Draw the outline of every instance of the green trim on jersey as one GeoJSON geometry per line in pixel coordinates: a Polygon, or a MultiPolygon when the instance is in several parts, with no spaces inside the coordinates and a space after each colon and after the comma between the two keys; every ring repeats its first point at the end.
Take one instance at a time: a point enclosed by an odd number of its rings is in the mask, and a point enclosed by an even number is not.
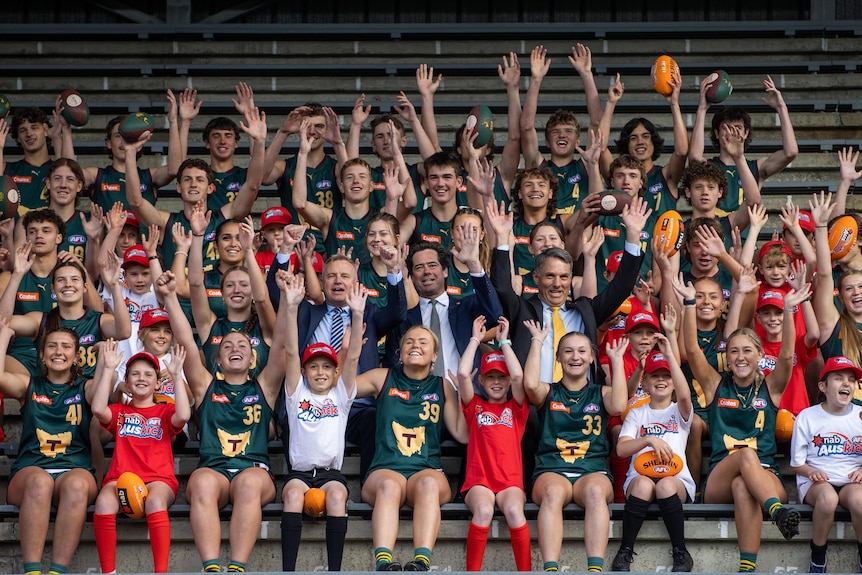
{"type": "Polygon", "coordinates": [[[551,170],[558,180],[557,203],[556,216],[563,214],[572,214],[579,209],[581,203],[589,192],[589,179],[588,172],[582,160],[578,159],[571,162],[564,166],[558,166],[549,160],[544,160],[541,165],[551,170]]]}
{"type": "Polygon", "coordinates": [[[59,251],[67,251],[77,257],[83,262],[85,262],[86,251],[86,247],[88,240],[81,218],[82,211],[76,209],[73,215],[65,224],[66,235],[63,241],[58,248],[59,251]]]}
{"type": "MultiPolygon", "coordinates": [[[[314,167],[308,166],[306,170],[307,186],[307,201],[328,209],[335,210],[343,207],[343,196],[337,185],[335,169],[337,162],[335,158],[326,155],[320,165],[314,167]]],[[[292,156],[285,162],[285,171],[278,180],[277,185],[280,196],[281,205],[288,209],[291,215],[293,223],[304,223],[299,214],[293,206],[292,190],[296,166],[296,156],[292,156]]],[[[313,233],[316,239],[316,251],[326,255],[326,250],[321,231],[316,228],[310,227],[302,239],[307,239],[308,234],[313,233]]]]}
{"type": "Polygon", "coordinates": [[[218,379],[224,379],[219,369],[217,356],[220,342],[225,335],[236,332],[247,334],[251,340],[253,356],[249,371],[250,377],[254,379],[258,376],[268,361],[269,347],[264,340],[259,321],[255,323],[251,331],[246,331],[247,321],[232,322],[224,318],[218,318],[213,324],[207,341],[203,342],[202,348],[206,361],[207,370],[215,374],[218,379]]]}
{"type": "Polygon", "coordinates": [[[361,264],[371,260],[366,245],[367,220],[374,213],[370,211],[358,219],[352,219],[348,217],[344,209],[333,210],[328,229],[327,238],[325,242],[326,251],[329,255],[335,253],[343,246],[346,250],[353,248],[352,259],[359,259],[361,264]]]}

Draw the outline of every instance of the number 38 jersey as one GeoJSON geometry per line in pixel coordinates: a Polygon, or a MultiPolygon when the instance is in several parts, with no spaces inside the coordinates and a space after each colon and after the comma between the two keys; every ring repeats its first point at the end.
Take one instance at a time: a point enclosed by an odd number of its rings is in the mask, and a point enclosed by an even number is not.
{"type": "Polygon", "coordinates": [[[269,469],[268,434],[273,413],[260,386],[252,379],[241,385],[235,385],[216,379],[211,383],[203,400],[198,407],[201,434],[199,467],[229,470],[241,470],[255,466],[269,469]]]}
{"type": "MultiPolygon", "coordinates": [[[[75,319],[66,319],[60,318],[60,326],[75,330],[78,336],[78,354],[77,363],[82,377],[89,379],[94,378],[96,374],[96,366],[98,357],[96,345],[105,339],[101,333],[100,322],[102,312],[87,309],[82,317],[75,319]]],[[[48,315],[44,313],[39,332],[41,334],[45,332],[45,325],[48,315]]]]}
{"type": "MultiPolygon", "coordinates": [[[[337,185],[335,169],[337,163],[335,158],[327,155],[319,166],[308,166],[306,170],[307,201],[325,208],[338,211],[343,207],[343,199],[342,194],[337,185]]],[[[301,223],[300,215],[293,206],[293,188],[296,166],[296,156],[292,156],[285,162],[285,171],[277,183],[281,201],[281,205],[287,208],[291,215],[293,223],[301,223]]],[[[303,239],[307,239],[307,234],[313,233],[316,239],[316,251],[325,254],[326,248],[321,231],[311,226],[303,239]]]]}
{"type": "Polygon", "coordinates": [[[58,469],[91,468],[89,433],[91,412],[84,395],[85,378],[80,378],[70,383],[54,384],[42,376],[33,376],[21,406],[23,430],[19,448],[19,453],[12,466],[13,473],[32,465],[47,470],[58,469]]]}
{"type": "Polygon", "coordinates": [[[384,468],[393,470],[408,477],[422,469],[442,469],[440,440],[444,402],[443,380],[438,376],[430,375],[420,381],[407,377],[401,368],[394,368],[389,371],[384,385],[377,399],[377,447],[369,472],[384,468]]]}
{"type": "Polygon", "coordinates": [[[537,451],[538,463],[533,477],[545,472],[561,473],[575,477],[594,472],[607,472],[607,458],[610,451],[606,433],[608,415],[604,408],[602,396],[602,386],[590,384],[580,391],[569,391],[561,383],[551,384],[549,393],[539,414],[543,426],[537,451]]]}

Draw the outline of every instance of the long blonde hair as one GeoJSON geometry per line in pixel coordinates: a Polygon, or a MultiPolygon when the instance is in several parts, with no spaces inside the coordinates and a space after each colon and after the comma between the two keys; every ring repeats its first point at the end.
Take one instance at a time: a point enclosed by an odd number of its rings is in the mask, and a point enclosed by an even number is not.
{"type": "MultiPolygon", "coordinates": [[[[734,337],[739,336],[747,337],[754,345],[762,357],[764,350],[760,337],[756,334],[754,330],[748,327],[741,327],[732,332],[727,338],[727,342],[728,344],[734,337]]],[[[755,391],[754,395],[755,397],[759,394],[760,387],[765,380],[765,377],[758,364],[755,374],[753,383],[755,386],[755,391]]]]}
{"type": "MultiPolygon", "coordinates": [[[[839,339],[841,340],[842,354],[853,362],[854,364],[859,365],[862,358],[862,335],[856,321],[852,318],[847,310],[846,306],[842,306],[839,317],[839,326],[840,324],[839,339]]],[[[854,275],[862,275],[862,270],[850,270],[842,273],[839,277],[837,283],[840,299],[841,289],[848,278],[854,275]]]]}

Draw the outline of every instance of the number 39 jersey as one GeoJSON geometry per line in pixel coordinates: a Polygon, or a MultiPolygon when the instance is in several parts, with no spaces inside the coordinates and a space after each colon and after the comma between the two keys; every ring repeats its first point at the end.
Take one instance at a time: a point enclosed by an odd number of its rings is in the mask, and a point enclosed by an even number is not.
{"type": "Polygon", "coordinates": [[[23,430],[18,455],[12,466],[13,473],[26,467],[35,466],[44,469],[58,469],[91,468],[89,434],[91,411],[84,395],[85,378],[80,378],[70,383],[54,384],[42,376],[36,376],[31,378],[24,400],[21,406],[23,430]]]}
{"type": "Polygon", "coordinates": [[[199,467],[232,470],[241,470],[255,466],[268,468],[271,466],[268,452],[268,434],[273,415],[272,409],[267,402],[262,390],[255,379],[241,385],[233,385],[217,379],[211,383],[203,400],[198,407],[201,434],[199,467]]]}
{"type": "Polygon", "coordinates": [[[389,371],[384,385],[377,399],[377,447],[369,472],[384,468],[393,470],[407,476],[425,469],[442,469],[440,439],[444,402],[443,380],[438,376],[430,375],[421,380],[415,380],[406,376],[401,368],[394,368],[389,371]]]}
{"type": "Polygon", "coordinates": [[[590,384],[580,391],[570,391],[560,383],[550,385],[550,391],[539,414],[543,426],[537,452],[538,462],[534,476],[547,472],[581,475],[596,472],[607,472],[607,460],[609,449],[606,431],[608,416],[603,404],[602,386],[590,384]]]}

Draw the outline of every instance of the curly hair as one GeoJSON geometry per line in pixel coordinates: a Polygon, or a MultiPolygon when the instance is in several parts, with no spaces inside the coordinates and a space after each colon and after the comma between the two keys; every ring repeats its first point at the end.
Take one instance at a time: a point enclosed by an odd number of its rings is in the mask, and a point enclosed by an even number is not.
{"type": "Polygon", "coordinates": [[[625,124],[620,133],[620,137],[615,142],[616,150],[618,154],[630,154],[629,145],[629,140],[632,134],[638,125],[642,125],[649,133],[654,149],[651,159],[654,161],[658,159],[663,152],[664,140],[659,133],[655,125],[649,120],[642,117],[632,119],[625,124]]]}
{"type": "Polygon", "coordinates": [[[523,206],[523,200],[520,194],[520,189],[524,180],[532,178],[541,179],[548,183],[551,192],[546,209],[546,216],[549,220],[556,216],[557,196],[559,185],[559,181],[548,167],[539,167],[527,169],[519,170],[514,180],[513,187],[515,191],[512,195],[512,211],[515,217],[523,217],[524,213],[523,206]]]}
{"type": "Polygon", "coordinates": [[[747,134],[744,144],[744,150],[748,150],[747,149],[752,140],[751,131],[751,116],[743,109],[736,106],[728,106],[721,109],[714,114],[712,120],[712,129],[710,133],[710,139],[713,145],[718,150],[720,146],[719,139],[715,134],[720,131],[722,123],[742,121],[747,134]]]}
{"type": "Polygon", "coordinates": [[[689,189],[692,183],[696,181],[703,180],[716,183],[719,187],[720,193],[719,200],[724,199],[727,194],[728,188],[728,182],[727,177],[723,170],[714,163],[706,161],[700,162],[691,162],[685,170],[679,182],[679,188],[686,190],[687,197],[691,198],[689,189]]]}

